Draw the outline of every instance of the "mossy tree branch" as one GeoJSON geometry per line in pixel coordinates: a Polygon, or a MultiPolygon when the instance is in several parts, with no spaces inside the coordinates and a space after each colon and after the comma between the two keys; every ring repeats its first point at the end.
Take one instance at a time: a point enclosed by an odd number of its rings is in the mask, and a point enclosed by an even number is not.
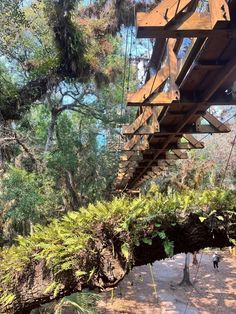
{"type": "Polygon", "coordinates": [[[167,256],[183,252],[193,252],[208,247],[228,247],[236,240],[235,221],[236,223],[235,192],[217,190],[201,192],[189,191],[182,194],[177,193],[169,196],[164,196],[159,193],[144,198],[132,200],[126,199],[115,199],[109,203],[99,203],[80,210],[80,212],[71,212],[60,221],[55,220],[47,227],[37,227],[35,233],[27,238],[19,238],[19,245],[2,251],[0,255],[1,264],[0,277],[0,290],[3,295],[1,300],[1,313],[26,313],[39,305],[72,293],[81,291],[85,288],[104,290],[116,286],[124,277],[132,267],[142,265],[166,258],[167,256]]]}

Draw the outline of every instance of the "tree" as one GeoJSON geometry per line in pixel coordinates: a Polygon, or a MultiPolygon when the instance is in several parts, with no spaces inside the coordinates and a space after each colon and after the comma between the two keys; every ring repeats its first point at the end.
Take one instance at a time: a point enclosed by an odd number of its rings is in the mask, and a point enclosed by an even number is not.
{"type": "Polygon", "coordinates": [[[235,193],[227,190],[215,190],[199,192],[192,191],[164,196],[157,191],[152,197],[148,196],[133,200],[125,198],[115,199],[111,202],[99,202],[86,208],[81,208],[79,212],[70,212],[61,221],[55,220],[46,227],[37,226],[33,234],[27,238],[19,237],[17,245],[1,251],[0,287],[2,295],[0,300],[3,313],[26,313],[39,305],[83,289],[87,287],[91,289],[97,288],[101,290],[116,286],[119,282],[132,267],[153,262],[181,252],[192,252],[207,247],[223,247],[232,245],[236,238],[235,227],[235,193]]]}

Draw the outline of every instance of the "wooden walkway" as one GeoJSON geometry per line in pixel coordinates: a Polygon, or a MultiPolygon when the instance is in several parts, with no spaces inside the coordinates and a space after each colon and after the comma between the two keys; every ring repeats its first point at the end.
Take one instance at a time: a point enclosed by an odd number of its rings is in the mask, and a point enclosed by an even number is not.
{"type": "Polygon", "coordinates": [[[158,175],[177,160],[187,158],[186,150],[204,148],[204,144],[195,138],[193,134],[218,133],[230,132],[229,128],[208,111],[211,106],[236,104],[236,0],[209,0],[209,11],[201,13],[199,9],[199,0],[164,0],[149,13],[138,13],[136,18],[137,32],[137,38],[157,38],[155,43],[150,61],[145,85],[135,92],[128,94],[127,106],[138,106],[136,119],[132,124],[123,127],[123,134],[126,138],[120,158],[119,170],[115,185],[116,191],[128,191],[137,190],[144,181],[158,175]],[[186,43],[186,37],[190,43],[183,58],[178,57],[186,43]]]}

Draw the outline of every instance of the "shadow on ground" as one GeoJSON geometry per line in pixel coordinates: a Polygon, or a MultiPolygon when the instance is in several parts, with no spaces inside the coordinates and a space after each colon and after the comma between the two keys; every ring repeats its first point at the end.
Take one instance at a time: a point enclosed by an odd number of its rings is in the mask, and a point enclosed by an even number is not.
{"type": "Polygon", "coordinates": [[[184,287],[178,285],[183,277],[184,258],[184,254],[180,254],[171,259],[167,259],[163,261],[155,262],[152,266],[148,265],[134,268],[119,285],[113,292],[109,292],[102,294],[102,299],[98,304],[97,308],[101,314],[118,314],[122,313],[129,314],[166,314],[164,313],[173,314],[205,314],[209,313],[216,314],[236,314],[236,258],[231,255],[226,251],[219,253],[224,257],[219,264],[219,271],[214,271],[212,263],[212,252],[204,252],[198,255],[200,266],[190,266],[191,279],[194,284],[194,287],[184,287]]]}

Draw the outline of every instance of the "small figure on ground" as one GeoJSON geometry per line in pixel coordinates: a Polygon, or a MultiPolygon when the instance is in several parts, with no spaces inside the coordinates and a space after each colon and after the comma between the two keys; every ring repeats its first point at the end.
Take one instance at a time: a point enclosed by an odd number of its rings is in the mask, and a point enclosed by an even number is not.
{"type": "Polygon", "coordinates": [[[214,252],[213,256],[212,257],[213,265],[214,269],[218,269],[218,264],[220,260],[220,257],[217,252],[214,252]]]}

